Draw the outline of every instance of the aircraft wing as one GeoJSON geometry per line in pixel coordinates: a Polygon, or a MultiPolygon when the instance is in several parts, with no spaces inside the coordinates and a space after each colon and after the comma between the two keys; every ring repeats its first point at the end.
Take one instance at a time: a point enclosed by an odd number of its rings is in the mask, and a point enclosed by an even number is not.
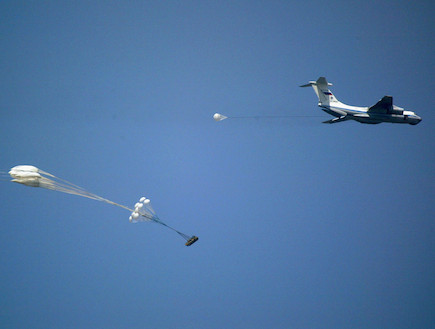
{"type": "Polygon", "coordinates": [[[393,98],[390,96],[384,96],[382,99],[368,109],[368,113],[375,113],[386,114],[391,112],[393,108],[393,98]]]}

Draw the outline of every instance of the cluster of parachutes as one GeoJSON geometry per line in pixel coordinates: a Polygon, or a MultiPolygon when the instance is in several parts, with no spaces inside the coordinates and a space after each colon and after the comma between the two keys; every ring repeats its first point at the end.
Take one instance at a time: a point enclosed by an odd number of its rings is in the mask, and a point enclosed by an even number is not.
{"type": "Polygon", "coordinates": [[[176,232],[187,241],[185,246],[189,246],[199,239],[195,236],[189,236],[171,227],[160,220],[152,207],[149,199],[142,197],[135,205],[133,210],[128,207],[104,198],[88,191],[83,188],[51,174],[31,165],[19,165],[19,166],[12,167],[8,173],[14,182],[33,187],[39,187],[47,189],[80,196],[110,204],[131,211],[131,214],[129,218],[130,222],[135,223],[143,221],[153,222],[164,226],[176,232]]]}
{"type": "Polygon", "coordinates": [[[131,214],[129,218],[130,223],[131,222],[136,223],[140,221],[150,221],[155,220],[158,218],[157,217],[154,210],[151,205],[150,200],[144,197],[142,197],[139,201],[139,202],[135,204],[134,210],[131,214]]]}

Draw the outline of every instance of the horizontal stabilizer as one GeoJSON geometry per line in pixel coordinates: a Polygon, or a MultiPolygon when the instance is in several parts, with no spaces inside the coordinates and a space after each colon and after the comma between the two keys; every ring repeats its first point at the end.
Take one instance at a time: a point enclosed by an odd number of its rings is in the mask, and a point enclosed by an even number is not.
{"type": "Polygon", "coordinates": [[[311,86],[316,84],[316,82],[314,81],[309,81],[309,83],[304,85],[299,86],[302,87],[311,87],[311,86]]]}
{"type": "Polygon", "coordinates": [[[323,85],[332,86],[333,84],[326,81],[326,80],[323,76],[316,81],[309,81],[309,83],[307,84],[302,85],[299,87],[309,87],[315,85],[323,85]]]}
{"type": "Polygon", "coordinates": [[[328,124],[336,123],[348,120],[348,118],[345,114],[345,116],[338,117],[330,120],[325,121],[322,123],[330,123],[328,124]]]}

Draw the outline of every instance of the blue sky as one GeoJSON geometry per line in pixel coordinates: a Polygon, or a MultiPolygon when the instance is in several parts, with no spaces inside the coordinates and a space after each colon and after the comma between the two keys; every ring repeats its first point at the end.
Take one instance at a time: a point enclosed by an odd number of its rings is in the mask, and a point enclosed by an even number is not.
{"type": "Polygon", "coordinates": [[[161,226],[144,223],[130,224],[125,210],[84,198],[1,182],[0,197],[0,319],[2,328],[282,328],[431,328],[435,322],[434,113],[432,103],[434,69],[433,2],[383,1],[165,1],[1,1],[0,6],[0,167],[4,171],[17,164],[32,164],[109,199],[131,207],[142,195],[149,197],[161,219],[182,232],[199,236],[197,244],[187,249],[179,236],[161,226]],[[326,75],[337,98],[344,103],[368,107],[385,95],[393,95],[395,104],[413,111],[424,119],[419,125],[363,125],[352,121],[326,126],[314,92],[297,86],[326,75]],[[214,112],[235,116],[264,115],[303,115],[320,117],[213,121],[214,112]]]}

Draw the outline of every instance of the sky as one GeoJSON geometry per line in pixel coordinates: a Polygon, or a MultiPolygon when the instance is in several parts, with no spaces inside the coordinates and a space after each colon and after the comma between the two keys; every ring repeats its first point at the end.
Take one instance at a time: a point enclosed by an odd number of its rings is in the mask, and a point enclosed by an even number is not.
{"type": "Polygon", "coordinates": [[[0,170],[6,172],[15,165],[31,164],[118,203],[132,207],[142,195],[150,198],[160,219],[184,233],[198,236],[200,240],[189,248],[176,233],[154,223],[129,223],[126,210],[85,198],[11,183],[5,178],[0,182],[0,327],[9,328],[433,328],[435,321],[435,155],[433,94],[434,82],[434,3],[430,1],[78,1],[7,1],[0,1],[0,170]],[[313,89],[297,87],[321,76],[333,83],[332,91],[341,102],[358,106],[371,106],[385,95],[393,95],[394,104],[417,113],[424,120],[416,126],[393,124],[366,125],[351,121],[328,125],[320,123],[331,118],[319,109],[313,89]],[[230,116],[261,116],[215,122],[211,117],[217,112],[230,116]]]}

